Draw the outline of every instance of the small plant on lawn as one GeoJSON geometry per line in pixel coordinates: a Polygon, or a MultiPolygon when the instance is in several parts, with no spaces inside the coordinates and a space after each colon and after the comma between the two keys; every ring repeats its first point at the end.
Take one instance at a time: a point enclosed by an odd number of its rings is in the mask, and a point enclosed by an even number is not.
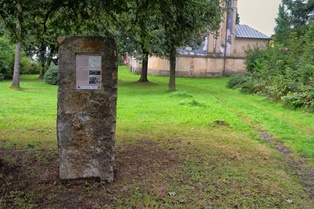
{"type": "Polygon", "coordinates": [[[189,93],[185,91],[176,91],[174,92],[173,92],[169,95],[172,97],[191,98],[193,97],[192,94],[189,93]]]}

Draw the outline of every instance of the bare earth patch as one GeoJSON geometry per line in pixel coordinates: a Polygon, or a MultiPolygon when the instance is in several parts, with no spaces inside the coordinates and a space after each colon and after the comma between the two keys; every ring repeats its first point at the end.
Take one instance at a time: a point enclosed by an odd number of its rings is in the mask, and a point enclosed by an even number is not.
{"type": "Polygon", "coordinates": [[[0,149],[0,197],[0,207],[11,208],[101,208],[109,205],[113,202],[118,200],[115,198],[122,194],[126,194],[137,189],[132,187],[136,186],[141,187],[142,185],[137,185],[133,182],[145,182],[143,185],[150,185],[148,181],[152,184],[157,186],[150,191],[161,197],[167,195],[166,187],[158,183],[155,176],[167,169],[174,169],[181,166],[182,160],[178,154],[170,150],[160,148],[157,143],[146,141],[138,141],[132,144],[120,146],[116,147],[116,152],[115,181],[111,183],[102,182],[98,179],[86,179],[71,181],[61,181],[58,177],[58,155],[57,150],[36,150],[32,149],[24,151],[0,149]]]}

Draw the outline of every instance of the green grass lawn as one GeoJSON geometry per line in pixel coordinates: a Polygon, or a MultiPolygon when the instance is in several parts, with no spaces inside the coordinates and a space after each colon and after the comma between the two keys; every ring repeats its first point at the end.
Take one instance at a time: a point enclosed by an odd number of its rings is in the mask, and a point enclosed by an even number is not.
{"type": "MultiPolygon", "coordinates": [[[[314,208],[313,201],[305,191],[297,171],[293,170],[289,166],[285,155],[275,149],[275,145],[261,138],[262,133],[268,134],[294,151],[293,157],[299,155],[309,159],[309,163],[302,166],[313,166],[314,158],[314,117],[311,113],[286,109],[279,104],[270,103],[261,96],[245,95],[225,87],[228,78],[205,79],[195,78],[177,78],[177,92],[168,92],[168,77],[149,77],[150,83],[146,84],[138,83],[139,76],[129,73],[127,67],[119,67],[119,78],[116,139],[118,180],[106,188],[100,190],[91,186],[86,197],[77,199],[78,202],[96,194],[99,200],[106,199],[106,208],[203,208],[210,206],[217,208],[314,208]],[[131,176],[125,177],[129,172],[131,176]]],[[[0,146],[9,150],[27,150],[31,155],[37,151],[49,149],[57,150],[56,128],[57,96],[57,87],[46,84],[34,76],[22,76],[21,90],[12,90],[8,81],[0,82],[0,146]]],[[[27,209],[30,204],[31,198],[22,202],[27,209]]],[[[98,208],[94,201],[89,208],[98,208]]],[[[58,208],[58,204],[50,204],[51,208],[58,208]]],[[[81,188],[87,190],[85,183],[81,188]]]]}

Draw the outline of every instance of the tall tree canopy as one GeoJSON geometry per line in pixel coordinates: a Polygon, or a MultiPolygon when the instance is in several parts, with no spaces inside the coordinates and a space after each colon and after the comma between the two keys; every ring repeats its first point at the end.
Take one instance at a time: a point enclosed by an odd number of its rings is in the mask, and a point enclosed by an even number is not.
{"type": "Polygon", "coordinates": [[[219,0],[184,0],[180,1],[172,0],[157,0],[159,4],[159,9],[162,13],[161,20],[162,27],[164,31],[164,38],[161,43],[162,48],[161,53],[170,59],[170,75],[169,90],[175,90],[175,80],[176,58],[177,48],[186,45],[195,43],[199,44],[208,32],[217,30],[221,21],[222,8],[221,8],[219,0]]]}
{"type": "Polygon", "coordinates": [[[95,35],[101,34],[103,35],[107,33],[106,26],[106,22],[114,21],[112,13],[123,10],[124,5],[117,1],[89,0],[84,1],[82,0],[43,0],[39,1],[27,0],[18,0],[14,1],[0,0],[0,18],[3,22],[6,31],[10,32],[11,41],[16,44],[16,57],[15,64],[16,68],[11,86],[19,87],[19,53],[21,46],[31,56],[36,55],[41,63],[42,67],[41,78],[45,70],[49,67],[52,57],[57,51],[57,44],[56,40],[58,36],[81,34],[91,34],[95,35]]]}
{"type": "MultiPolygon", "coordinates": [[[[209,30],[214,30],[219,25],[222,11],[220,3],[220,0],[157,0],[153,1],[145,0],[127,0],[123,2],[116,0],[43,0],[39,1],[27,0],[15,0],[11,3],[6,0],[0,0],[0,18],[4,21],[5,27],[12,35],[12,42],[21,44],[24,49],[30,54],[36,54],[42,63],[43,72],[49,66],[52,56],[57,49],[56,40],[57,36],[81,34],[84,35],[90,34],[97,35],[119,35],[127,38],[134,43],[134,49],[141,53],[146,67],[145,71],[147,72],[147,65],[148,55],[152,53],[168,57],[170,61],[171,75],[169,90],[175,90],[175,61],[176,49],[190,41],[195,43],[199,42],[205,33],[209,30]]],[[[147,77],[143,74],[141,80],[146,81],[147,77]]]]}
{"type": "Polygon", "coordinates": [[[309,24],[313,24],[314,2],[314,0],[303,1],[301,0],[283,0],[279,8],[278,16],[276,19],[276,23],[274,39],[278,42],[282,43],[283,45],[287,45],[291,37],[292,33],[294,33],[294,36],[298,37],[302,36],[307,32],[309,24]]]}

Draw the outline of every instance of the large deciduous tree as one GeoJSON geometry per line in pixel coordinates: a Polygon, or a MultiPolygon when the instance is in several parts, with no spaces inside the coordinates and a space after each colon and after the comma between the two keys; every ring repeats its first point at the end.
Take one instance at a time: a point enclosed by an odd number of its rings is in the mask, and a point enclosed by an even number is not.
{"type": "Polygon", "coordinates": [[[116,37],[118,44],[120,53],[127,53],[137,58],[142,60],[142,65],[141,76],[139,80],[141,82],[148,82],[147,74],[148,66],[148,59],[151,54],[155,52],[158,47],[158,37],[160,25],[160,18],[162,14],[160,12],[157,8],[157,2],[148,0],[144,0],[138,1],[129,1],[128,5],[128,9],[122,14],[118,15],[118,23],[118,36],[116,37]]]}
{"type": "Polygon", "coordinates": [[[106,24],[113,19],[113,13],[123,11],[124,4],[116,0],[43,0],[39,1],[27,0],[18,0],[11,2],[4,0],[0,0],[0,19],[4,22],[5,28],[11,35],[11,41],[16,43],[16,57],[15,64],[16,68],[13,79],[12,86],[19,87],[19,52],[22,46],[29,55],[36,55],[41,63],[42,68],[41,73],[41,78],[50,65],[52,57],[57,51],[57,46],[56,38],[60,36],[81,34],[79,35],[104,35],[106,32],[106,24]]]}
{"type": "Polygon", "coordinates": [[[10,34],[11,42],[15,43],[16,47],[15,53],[14,70],[12,82],[12,87],[20,88],[20,54],[23,46],[30,39],[29,35],[31,31],[39,30],[40,29],[33,24],[43,19],[38,19],[44,17],[44,12],[41,6],[42,3],[46,3],[50,0],[38,1],[26,0],[20,1],[22,0],[18,0],[11,2],[6,1],[2,0],[0,2],[0,17],[3,21],[5,30],[10,34]]]}
{"type": "Polygon", "coordinates": [[[3,9],[0,9],[0,16],[5,26],[10,30],[12,39],[10,40],[15,43],[15,54],[14,69],[13,74],[12,87],[14,87],[19,88],[20,86],[20,77],[19,79],[20,73],[20,59],[21,47],[21,43],[22,25],[24,18],[23,14],[25,9],[20,3],[19,1],[15,2],[10,2],[10,3],[2,0],[0,3],[0,7],[3,9]]]}
{"type": "Polygon", "coordinates": [[[183,0],[179,1],[175,0],[156,0],[159,4],[159,9],[162,13],[161,19],[161,23],[164,29],[163,54],[169,58],[170,64],[170,69],[169,90],[176,90],[175,77],[177,48],[178,48],[192,41],[200,43],[200,42],[208,31],[213,31],[217,29],[221,21],[221,16],[222,10],[219,0],[183,0]]]}

